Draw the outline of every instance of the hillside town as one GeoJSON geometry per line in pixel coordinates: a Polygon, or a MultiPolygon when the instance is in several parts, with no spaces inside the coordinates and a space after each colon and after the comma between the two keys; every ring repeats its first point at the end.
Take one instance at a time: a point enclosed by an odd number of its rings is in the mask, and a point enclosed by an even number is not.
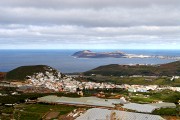
{"type": "MultiPolygon", "coordinates": [[[[81,82],[77,80],[73,77],[69,76],[65,75],[67,76],[62,77],[60,71],[56,76],[52,73],[47,71],[44,73],[34,73],[34,75],[26,77],[26,81],[24,82],[2,82],[1,81],[0,86],[8,86],[22,88],[27,88],[34,87],[39,88],[37,87],[45,88],[58,92],[62,92],[62,91],[75,93],[76,91],[77,93],[77,89],[81,90],[86,89],[110,89],[119,88],[127,90],[130,92],[147,92],[151,90],[163,90],[167,89],[180,92],[180,87],[165,86],[161,87],[158,85],[131,85],[125,84],[119,85],[108,82],[109,83],[103,82],[104,83],[96,82],[90,82],[92,81],[86,82],[81,82]]],[[[179,76],[172,76],[172,78],[170,80],[179,78],[179,76]]],[[[134,76],[131,77],[135,77],[135,74],[134,76]]]]}
{"type": "MultiPolygon", "coordinates": [[[[53,73],[55,72],[51,70],[53,69],[50,69],[44,72],[35,73],[31,76],[26,76],[26,81],[24,82],[1,82],[0,85],[1,86],[17,87],[21,89],[22,88],[27,88],[34,87],[39,88],[37,87],[49,89],[58,92],[62,92],[62,91],[75,93],[76,91],[77,93],[77,89],[81,90],[86,89],[110,89],[119,88],[127,90],[130,92],[147,92],[151,90],[163,90],[167,89],[180,92],[180,87],[165,86],[161,87],[158,85],[131,85],[125,84],[119,85],[108,82],[109,83],[104,82],[100,83],[101,82],[90,82],[92,81],[85,82],[81,82],[77,80],[73,77],[69,76],[66,75],[62,77],[62,73],[58,72],[58,70],[56,74],[53,73]]],[[[172,76],[171,81],[175,79],[179,79],[179,76],[172,76]]],[[[134,76],[129,76],[132,77],[141,77],[138,75],[132,75],[134,76]]],[[[154,77],[153,75],[151,78],[154,77]]]]}
{"type": "MultiPolygon", "coordinates": [[[[173,111],[173,116],[180,113],[175,109],[179,109],[180,101],[178,96],[180,91],[180,87],[174,87],[166,85],[162,86],[158,85],[117,84],[109,82],[96,82],[84,80],[88,76],[78,75],[65,75],[58,71],[52,68],[47,66],[46,67],[42,66],[43,70],[40,72],[35,72],[30,75],[30,73],[26,75],[25,79],[22,81],[13,80],[9,81],[0,81],[0,87],[9,88],[15,88],[18,90],[10,93],[11,94],[0,93],[0,97],[14,97],[19,96],[23,102],[23,107],[17,102],[13,104],[9,104],[2,100],[5,106],[14,106],[13,110],[20,111],[18,112],[22,114],[26,109],[24,108],[33,105],[40,106],[45,104],[47,106],[68,106],[67,109],[72,107],[79,108],[77,109],[73,109],[66,114],[62,116],[60,114],[57,110],[49,109],[48,112],[41,116],[42,119],[47,119],[58,118],[64,120],[89,120],[89,118],[93,120],[96,119],[107,119],[108,120],[123,119],[123,120],[135,118],[140,119],[165,120],[163,116],[159,116],[162,114],[156,114],[156,111],[161,111],[165,109],[173,111]],[[153,94],[156,93],[157,95],[163,93],[165,90],[165,96],[170,93],[178,97],[173,100],[166,100],[166,98],[153,98],[153,94]],[[28,94],[35,94],[30,97],[21,97],[28,94]],[[22,109],[17,110],[16,106],[22,109]],[[64,93],[58,96],[58,93],[64,93]],[[97,117],[96,112],[100,114],[97,117]],[[91,91],[95,91],[94,93],[90,93],[91,91]],[[81,80],[77,79],[81,77],[81,80]],[[74,94],[77,97],[73,97],[74,94]],[[70,94],[70,96],[67,95],[70,94]]],[[[136,79],[144,77],[152,80],[158,78],[158,76],[151,76],[133,75],[127,77],[136,79]]],[[[179,76],[168,77],[168,79],[171,83],[175,80],[179,80],[179,76]]],[[[165,112],[161,112],[167,115],[172,113],[165,112]]],[[[12,112],[12,114],[7,115],[17,115],[12,112]]],[[[126,76],[121,76],[119,77],[123,78],[126,76]]],[[[96,76],[94,73],[92,76],[96,76]]]]}

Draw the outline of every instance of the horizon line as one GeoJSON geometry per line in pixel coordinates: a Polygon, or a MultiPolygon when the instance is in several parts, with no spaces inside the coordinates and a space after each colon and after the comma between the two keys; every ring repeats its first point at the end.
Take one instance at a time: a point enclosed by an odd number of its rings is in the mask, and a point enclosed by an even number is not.
{"type": "Polygon", "coordinates": [[[1,48],[3,49],[0,48],[0,50],[180,50],[180,49],[171,49],[165,48],[167,49],[163,49],[159,48],[161,49],[156,48],[158,49],[155,49],[151,48],[153,49],[149,48],[145,49],[141,48],[133,48],[135,49],[131,48],[133,49],[129,48],[99,48],[101,49],[94,48],[84,49],[86,48],[82,49],[84,48],[76,49],[78,48],[70,49],[66,49],[62,48],[64,49],[59,48],[51,49],[53,48],[48,49],[50,48],[46,49],[28,49],[30,48],[24,49],[20,49],[22,48],[18,49],[12,48],[5,49],[1,48]]]}

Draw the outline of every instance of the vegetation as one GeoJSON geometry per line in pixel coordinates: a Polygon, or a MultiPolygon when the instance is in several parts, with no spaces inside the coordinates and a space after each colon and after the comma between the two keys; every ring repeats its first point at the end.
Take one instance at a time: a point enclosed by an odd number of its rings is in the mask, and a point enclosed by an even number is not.
{"type": "Polygon", "coordinates": [[[83,92],[84,96],[87,96],[85,97],[90,96],[91,96],[101,92],[102,94],[103,92],[106,98],[107,96],[107,98],[113,95],[110,94],[112,93],[117,95],[121,94],[122,95],[128,95],[128,91],[124,89],[116,88],[118,89],[102,89],[98,88],[100,89],[84,89],[83,92]]]}
{"type": "Polygon", "coordinates": [[[155,101],[155,99],[143,97],[136,96],[132,96],[134,97],[131,97],[131,102],[144,103],[151,103],[155,101]]]}
{"type": "MultiPolygon", "coordinates": [[[[70,93],[67,94],[63,93],[45,93],[41,94],[37,93],[33,93],[31,94],[13,95],[5,96],[1,96],[0,99],[0,103],[6,104],[8,103],[10,104],[15,103],[19,103],[21,104],[14,106],[16,107],[11,107],[1,106],[0,111],[0,113],[5,113],[9,116],[0,115],[0,119],[6,120],[7,118],[11,119],[13,118],[21,120],[39,120],[47,113],[52,111],[55,112],[59,112],[59,115],[64,115],[77,108],[78,107],[73,106],[59,105],[39,104],[24,104],[24,99],[28,98],[29,99],[36,99],[36,98],[48,95],[66,96],[73,97],[80,97],[76,94],[70,93]]],[[[168,90],[156,91],[152,91],[144,93],[137,93],[139,92],[133,93],[129,93],[125,90],[121,89],[99,89],[97,90],[85,90],[83,91],[85,95],[85,96],[92,95],[96,93],[102,92],[105,96],[109,98],[113,95],[118,95],[126,97],[132,99],[129,101],[133,102],[142,103],[150,103],[156,101],[160,101],[177,103],[180,98],[180,93],[168,90]]],[[[174,108],[161,108],[163,109],[156,110],[152,113],[154,114],[163,115],[168,115],[172,116],[173,115],[177,115],[178,111],[174,108]]]]}
{"type": "Polygon", "coordinates": [[[67,93],[69,94],[63,93],[30,93],[28,94],[15,95],[1,96],[0,99],[0,103],[3,104],[9,104],[20,103],[24,103],[25,101],[25,99],[37,99],[38,97],[42,97],[48,95],[55,95],[59,96],[74,97],[81,97],[75,93],[67,93]]]}
{"type": "Polygon", "coordinates": [[[99,74],[105,76],[126,76],[137,75],[154,76],[168,76],[179,75],[180,73],[180,61],[176,61],[171,63],[159,65],[136,65],[134,66],[126,65],[110,64],[112,65],[101,66],[91,70],[84,73],[84,75],[99,74]]]}
{"type": "Polygon", "coordinates": [[[170,102],[178,104],[178,100],[180,100],[180,92],[176,92],[169,90],[163,90],[161,91],[152,91],[144,93],[137,93],[138,92],[134,93],[130,93],[132,94],[131,97],[130,97],[133,102],[141,103],[145,103],[158,101],[170,102]],[[137,94],[139,95],[137,97],[136,93],[137,94]],[[148,96],[149,97],[144,97],[144,96],[148,96]]]}
{"type": "Polygon", "coordinates": [[[151,98],[162,100],[162,101],[176,103],[177,105],[178,101],[179,99],[180,101],[180,92],[176,92],[168,90],[163,90],[165,91],[161,91],[156,93],[152,93],[151,98]]]}
{"type": "Polygon", "coordinates": [[[161,115],[167,115],[174,116],[178,114],[178,112],[176,108],[160,108],[162,109],[157,109],[152,112],[152,114],[161,115]]]}
{"type": "Polygon", "coordinates": [[[110,82],[116,84],[125,84],[134,85],[132,84],[141,85],[167,85],[171,86],[180,87],[180,78],[178,79],[176,79],[172,81],[171,80],[170,81],[171,77],[160,77],[154,78],[138,77],[130,77],[126,76],[122,78],[123,77],[115,76],[107,76],[98,75],[94,76],[89,76],[84,79],[87,79],[87,81],[100,82],[110,82]]]}
{"type": "Polygon", "coordinates": [[[0,87],[0,93],[3,94],[10,94],[17,91],[17,88],[15,87],[0,87]]]}
{"type": "Polygon", "coordinates": [[[14,107],[7,107],[1,108],[1,113],[5,113],[10,115],[8,116],[6,116],[0,115],[0,119],[6,120],[6,119],[8,120],[14,118],[18,120],[41,120],[43,116],[44,116],[49,112],[59,112],[59,115],[63,115],[68,113],[77,108],[78,107],[73,106],[61,105],[57,105],[41,104],[19,104],[21,105],[17,105],[13,108],[14,107]]]}

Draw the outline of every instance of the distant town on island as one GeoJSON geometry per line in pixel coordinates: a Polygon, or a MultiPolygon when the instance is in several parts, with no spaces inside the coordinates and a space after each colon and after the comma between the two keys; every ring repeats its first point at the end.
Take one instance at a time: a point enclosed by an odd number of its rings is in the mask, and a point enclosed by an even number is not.
{"type": "Polygon", "coordinates": [[[180,56],[170,56],[154,55],[144,55],[140,54],[142,55],[134,54],[128,54],[120,51],[108,52],[95,52],[88,50],[81,50],[83,51],[78,51],[73,54],[72,56],[76,57],[77,58],[105,58],[109,57],[116,58],[152,58],[167,59],[180,60],[180,56]]]}

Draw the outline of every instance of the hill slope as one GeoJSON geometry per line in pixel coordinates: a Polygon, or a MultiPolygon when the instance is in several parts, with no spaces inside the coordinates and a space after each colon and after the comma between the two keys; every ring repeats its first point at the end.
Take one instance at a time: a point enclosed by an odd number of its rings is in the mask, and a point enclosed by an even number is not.
{"type": "Polygon", "coordinates": [[[4,80],[6,73],[2,72],[0,72],[0,80],[4,80]]]}
{"type": "MultiPolygon", "coordinates": [[[[34,66],[22,66],[10,71],[6,74],[6,80],[25,80],[27,76],[33,76],[34,74],[41,73],[46,74],[48,72],[52,73],[54,76],[58,76],[59,75],[59,71],[58,71],[55,69],[51,67],[44,65],[36,65],[34,66]]],[[[60,72],[61,76],[63,76],[62,72],[61,74],[60,72]]]]}
{"type": "Polygon", "coordinates": [[[153,75],[160,76],[167,76],[180,75],[180,61],[176,61],[171,63],[158,65],[148,65],[150,66],[144,65],[132,65],[134,66],[128,65],[122,65],[114,64],[102,66],[96,68],[91,70],[84,73],[84,75],[98,74],[106,76],[111,76],[109,75],[118,76],[124,76],[129,75],[127,76],[134,75],[140,75],[155,76],[153,75]]]}

